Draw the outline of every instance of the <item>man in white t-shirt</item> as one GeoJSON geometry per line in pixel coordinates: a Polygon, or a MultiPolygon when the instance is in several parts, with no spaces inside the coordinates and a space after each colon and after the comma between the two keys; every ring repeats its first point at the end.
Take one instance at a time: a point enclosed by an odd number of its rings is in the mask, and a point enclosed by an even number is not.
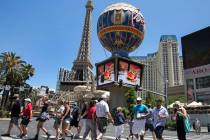
{"type": "Polygon", "coordinates": [[[166,108],[162,106],[162,101],[163,100],[160,99],[156,100],[156,106],[153,110],[153,125],[155,129],[155,132],[157,140],[161,140],[163,139],[162,136],[166,123],[166,119],[167,119],[169,115],[167,110],[166,108]]]}
{"type": "Polygon", "coordinates": [[[106,101],[107,98],[106,95],[102,95],[100,100],[96,105],[96,114],[97,120],[96,120],[98,128],[98,129],[100,133],[97,138],[98,139],[102,139],[104,134],[106,133],[106,129],[108,125],[108,119],[110,119],[112,123],[114,122],[110,112],[109,111],[109,107],[106,101]]]}

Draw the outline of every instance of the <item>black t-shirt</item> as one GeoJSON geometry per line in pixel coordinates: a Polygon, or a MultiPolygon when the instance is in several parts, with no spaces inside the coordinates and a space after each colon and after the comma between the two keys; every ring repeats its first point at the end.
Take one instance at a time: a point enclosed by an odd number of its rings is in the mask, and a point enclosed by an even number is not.
{"type": "MultiPolygon", "coordinates": [[[[81,115],[82,115],[86,112],[87,108],[86,105],[82,108],[81,115]]],[[[87,113],[83,118],[85,118],[83,119],[87,118],[87,113]]]]}
{"type": "Polygon", "coordinates": [[[21,105],[19,100],[16,100],[12,106],[11,113],[11,117],[19,117],[21,110],[21,105]]]}
{"type": "Polygon", "coordinates": [[[78,106],[74,106],[74,107],[71,114],[72,115],[72,119],[74,120],[78,120],[77,119],[79,116],[80,112],[80,108],[78,106]]]}
{"type": "Polygon", "coordinates": [[[48,112],[48,104],[46,103],[44,103],[44,107],[43,105],[41,113],[46,112],[48,112]]]}

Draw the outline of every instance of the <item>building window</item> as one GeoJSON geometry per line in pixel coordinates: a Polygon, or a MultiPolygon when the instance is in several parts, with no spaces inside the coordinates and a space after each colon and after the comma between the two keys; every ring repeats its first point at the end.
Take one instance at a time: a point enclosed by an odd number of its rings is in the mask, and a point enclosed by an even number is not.
{"type": "Polygon", "coordinates": [[[196,78],[196,88],[198,89],[205,88],[209,88],[210,86],[210,76],[208,76],[204,77],[196,78]]]}

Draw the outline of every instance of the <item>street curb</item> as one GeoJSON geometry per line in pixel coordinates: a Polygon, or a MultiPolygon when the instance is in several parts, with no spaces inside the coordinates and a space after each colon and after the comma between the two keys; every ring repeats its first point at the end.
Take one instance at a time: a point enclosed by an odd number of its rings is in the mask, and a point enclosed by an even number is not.
{"type": "Polygon", "coordinates": [[[10,120],[10,118],[0,118],[0,121],[6,121],[10,120]]]}

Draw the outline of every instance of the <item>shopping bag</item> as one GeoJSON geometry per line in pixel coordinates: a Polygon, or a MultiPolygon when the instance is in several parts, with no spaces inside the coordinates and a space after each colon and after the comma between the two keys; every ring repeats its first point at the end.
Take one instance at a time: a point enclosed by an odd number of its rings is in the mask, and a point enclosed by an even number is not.
{"type": "Polygon", "coordinates": [[[188,114],[185,119],[184,117],[184,122],[185,132],[188,133],[189,133],[192,127],[189,116],[188,114]]]}

